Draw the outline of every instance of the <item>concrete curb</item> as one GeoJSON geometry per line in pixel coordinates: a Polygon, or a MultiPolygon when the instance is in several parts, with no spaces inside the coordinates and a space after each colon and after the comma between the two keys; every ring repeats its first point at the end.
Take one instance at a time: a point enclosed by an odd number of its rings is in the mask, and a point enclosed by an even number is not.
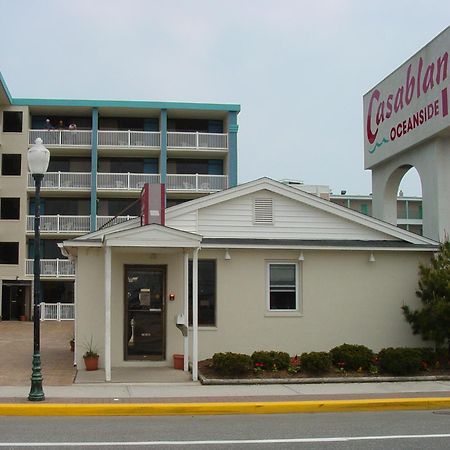
{"type": "Polygon", "coordinates": [[[257,378],[239,379],[237,378],[229,379],[207,378],[201,374],[199,374],[199,381],[204,385],[255,385],[290,384],[313,384],[332,383],[336,384],[343,383],[362,383],[397,382],[426,381],[450,381],[450,376],[446,375],[424,376],[398,376],[358,377],[319,377],[297,378],[257,378]]]}
{"type": "Polygon", "coordinates": [[[206,403],[160,403],[146,404],[140,403],[118,404],[50,404],[40,403],[0,404],[0,416],[136,416],[179,415],[271,414],[302,413],[336,412],[375,411],[398,410],[417,410],[450,409],[450,397],[439,398],[434,396],[427,398],[362,399],[348,400],[299,401],[269,402],[228,402],[206,403]]]}

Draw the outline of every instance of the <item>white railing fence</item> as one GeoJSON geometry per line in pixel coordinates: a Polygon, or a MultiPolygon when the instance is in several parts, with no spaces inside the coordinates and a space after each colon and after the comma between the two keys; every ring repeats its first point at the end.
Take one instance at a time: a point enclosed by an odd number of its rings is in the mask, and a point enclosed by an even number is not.
{"type": "Polygon", "coordinates": [[[51,320],[61,321],[64,320],[74,320],[74,303],[49,303],[41,302],[40,315],[40,321],[51,320]]]}
{"type": "Polygon", "coordinates": [[[227,189],[228,185],[228,177],[225,175],[221,175],[179,174],[168,174],[166,177],[166,186],[167,190],[192,191],[199,191],[212,192],[227,189]]]}
{"type": "Polygon", "coordinates": [[[92,130],[79,130],[75,131],[67,130],[29,130],[29,144],[34,144],[37,137],[43,139],[43,144],[47,146],[91,146],[92,138],[92,130]]]}
{"type": "Polygon", "coordinates": [[[224,149],[228,149],[228,135],[224,133],[211,133],[189,132],[167,132],[167,146],[173,148],[203,148],[224,149]]]}
{"type": "Polygon", "coordinates": [[[98,229],[113,219],[114,219],[114,224],[125,222],[132,219],[136,218],[138,216],[133,216],[127,215],[129,216],[98,216],[96,217],[97,221],[96,225],[96,229],[98,229]]]}
{"type": "MultiPolygon", "coordinates": [[[[71,172],[47,172],[44,177],[42,181],[41,188],[58,189],[65,189],[70,188],[70,190],[79,189],[90,189],[91,185],[91,173],[71,172]]],[[[28,173],[28,188],[34,188],[35,184],[32,175],[28,173]]]]}
{"type": "Polygon", "coordinates": [[[132,131],[131,130],[123,131],[110,130],[108,131],[98,131],[98,147],[153,147],[157,148],[160,147],[160,132],[132,131]]]}
{"type": "MultiPolygon", "coordinates": [[[[71,233],[86,232],[90,231],[90,216],[60,215],[44,215],[40,217],[40,229],[42,233],[71,233]]],[[[34,231],[34,216],[28,214],[27,219],[27,231],[29,232],[34,231]]]]}
{"type": "Polygon", "coordinates": [[[160,183],[160,174],[128,173],[97,173],[97,189],[103,189],[138,190],[142,189],[145,183],[160,183]]]}
{"type": "MultiPolygon", "coordinates": [[[[40,271],[42,277],[73,277],[75,274],[75,267],[73,262],[67,259],[40,259],[40,271]]],[[[26,259],[26,276],[32,276],[34,272],[34,259],[26,259]]]]}

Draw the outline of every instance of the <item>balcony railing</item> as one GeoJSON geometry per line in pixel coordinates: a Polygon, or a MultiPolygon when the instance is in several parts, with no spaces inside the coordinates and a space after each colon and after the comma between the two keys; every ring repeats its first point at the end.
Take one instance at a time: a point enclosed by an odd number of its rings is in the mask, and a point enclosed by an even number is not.
{"type": "Polygon", "coordinates": [[[75,131],[67,130],[29,130],[29,144],[34,144],[37,137],[38,138],[42,138],[44,146],[55,147],[62,147],[71,146],[80,147],[91,146],[92,130],[79,130],[75,131]]]}
{"type": "MultiPolygon", "coordinates": [[[[91,186],[91,173],[65,172],[47,172],[43,178],[41,187],[51,189],[89,190],[91,186]]],[[[28,177],[28,188],[34,188],[35,184],[32,176],[29,172],[28,177]]]]}
{"type": "Polygon", "coordinates": [[[130,173],[97,173],[97,189],[130,190],[141,190],[145,183],[160,183],[160,174],[142,174],[130,173]]]}
{"type": "Polygon", "coordinates": [[[207,149],[228,149],[228,134],[222,133],[210,133],[188,132],[167,132],[167,146],[170,148],[184,148],[207,149]]]}
{"type": "MultiPolygon", "coordinates": [[[[141,190],[145,183],[160,183],[160,174],[130,173],[97,173],[97,189],[124,190],[141,190]]],[[[47,172],[42,182],[42,189],[75,190],[89,190],[91,187],[91,173],[61,172],[47,172]]],[[[34,181],[32,175],[28,173],[28,188],[34,188],[34,181]]]]}
{"type": "MultiPolygon", "coordinates": [[[[136,131],[100,130],[98,133],[98,144],[99,148],[160,148],[161,144],[161,132],[136,131]]],[[[167,132],[167,147],[172,148],[195,149],[209,149],[224,150],[228,148],[228,133],[179,132],[167,132]]],[[[43,144],[49,147],[90,147],[92,144],[92,130],[79,130],[75,131],[67,130],[46,130],[29,130],[29,145],[34,144],[36,138],[42,138],[43,144]]]]}
{"type": "Polygon", "coordinates": [[[41,302],[40,312],[41,314],[40,321],[49,320],[54,320],[58,321],[67,320],[74,320],[74,303],[49,303],[41,302]]]}
{"type": "MultiPolygon", "coordinates": [[[[82,215],[78,216],[72,215],[42,215],[40,218],[40,229],[41,233],[73,233],[90,232],[90,216],[82,215]]],[[[27,231],[30,232],[34,231],[34,216],[28,214],[27,219],[27,231]]]]}
{"type": "Polygon", "coordinates": [[[225,175],[219,175],[181,174],[168,174],[166,180],[166,189],[169,191],[185,191],[208,192],[213,192],[227,189],[228,185],[228,177],[225,175]]]}
{"type": "MultiPolygon", "coordinates": [[[[69,260],[65,259],[40,259],[40,269],[42,277],[73,277],[75,274],[75,267],[73,262],[69,260]]],[[[34,263],[34,259],[26,259],[26,276],[32,276],[34,271],[33,269],[34,263]]]]}
{"type": "Polygon", "coordinates": [[[111,221],[111,225],[115,225],[119,223],[122,223],[129,220],[136,218],[138,216],[133,216],[127,215],[129,216],[97,216],[96,219],[96,228],[97,230],[103,226],[107,223],[111,221]],[[114,221],[111,220],[114,219],[114,221]]]}
{"type": "Polygon", "coordinates": [[[132,131],[118,131],[113,130],[109,131],[98,131],[98,147],[145,147],[160,148],[160,132],[132,131]]]}

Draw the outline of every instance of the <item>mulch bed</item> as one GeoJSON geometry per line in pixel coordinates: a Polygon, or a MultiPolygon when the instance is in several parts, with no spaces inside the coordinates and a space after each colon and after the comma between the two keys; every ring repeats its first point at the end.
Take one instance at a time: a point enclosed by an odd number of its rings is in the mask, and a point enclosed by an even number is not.
{"type": "MultiPolygon", "coordinates": [[[[320,375],[310,374],[303,372],[291,373],[286,370],[279,370],[275,371],[263,370],[255,372],[250,371],[248,373],[237,376],[228,376],[217,373],[214,369],[212,363],[212,359],[206,359],[199,362],[198,366],[200,374],[207,379],[240,379],[244,380],[251,379],[294,379],[323,378],[356,378],[385,376],[390,374],[373,374],[363,371],[342,371],[336,368],[334,368],[328,372],[320,375]]],[[[434,370],[425,370],[414,375],[421,376],[450,376],[450,369],[434,370]]]]}

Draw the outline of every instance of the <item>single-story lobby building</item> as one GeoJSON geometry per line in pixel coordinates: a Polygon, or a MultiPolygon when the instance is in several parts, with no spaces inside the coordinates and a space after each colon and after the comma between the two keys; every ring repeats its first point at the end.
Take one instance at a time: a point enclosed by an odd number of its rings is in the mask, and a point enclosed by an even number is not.
{"type": "Polygon", "coordinates": [[[150,366],[172,366],[172,354],[184,354],[184,370],[192,364],[192,376],[195,381],[198,375],[198,360],[210,357],[216,352],[228,351],[250,353],[256,350],[280,350],[294,355],[307,351],[324,351],[344,343],[364,344],[376,351],[386,346],[422,346],[422,340],[413,334],[401,311],[402,304],[417,306],[419,302],[415,295],[418,279],[418,264],[428,262],[440,244],[268,178],[263,178],[169,208],[165,212],[165,224],[142,224],[141,217],[62,242],[61,250],[76,262],[75,313],[76,364],[82,369],[83,345],[91,340],[100,353],[100,366],[104,368],[106,381],[111,380],[111,367],[150,366]]]}

